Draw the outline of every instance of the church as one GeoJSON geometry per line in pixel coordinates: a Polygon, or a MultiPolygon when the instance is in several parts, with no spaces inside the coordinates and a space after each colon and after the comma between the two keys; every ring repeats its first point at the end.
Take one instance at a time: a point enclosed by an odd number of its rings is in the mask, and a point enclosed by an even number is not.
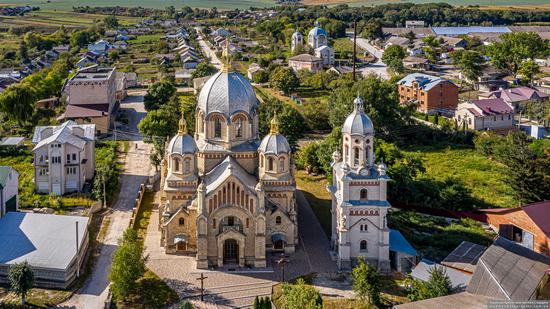
{"type": "Polygon", "coordinates": [[[363,257],[366,262],[384,272],[390,271],[390,230],[387,225],[386,216],[391,206],[386,197],[388,178],[386,174],[386,166],[383,162],[376,165],[373,146],[375,131],[371,120],[364,111],[364,102],[359,96],[353,101],[354,109],[344,122],[342,129],[343,148],[341,154],[338,150],[333,153],[333,182],[328,188],[332,196],[332,225],[331,246],[336,258],[338,268],[342,270],[350,270],[357,262],[358,257],[363,257]]]}
{"type": "MultiPolygon", "coordinates": [[[[324,67],[329,66],[334,64],[335,60],[334,50],[329,46],[328,41],[328,36],[327,32],[323,29],[318,21],[316,21],[314,27],[309,32],[307,38],[307,46],[311,51],[313,55],[321,60],[324,67]]],[[[297,29],[291,37],[291,52],[295,54],[300,51],[304,48],[303,36],[297,29]]]]}
{"type": "Polygon", "coordinates": [[[196,256],[197,268],[221,267],[229,266],[265,268],[268,254],[282,252],[289,254],[293,253],[298,243],[298,226],[295,190],[294,166],[291,157],[291,149],[287,140],[279,131],[279,126],[276,116],[271,121],[269,134],[260,140],[259,125],[259,102],[249,81],[231,68],[228,53],[226,49],[224,68],[206,82],[199,94],[195,113],[196,125],[194,136],[188,135],[186,122],[182,114],[178,133],[166,144],[161,175],[161,199],[159,225],[161,232],[161,244],[167,254],[192,254],[196,256]]]}

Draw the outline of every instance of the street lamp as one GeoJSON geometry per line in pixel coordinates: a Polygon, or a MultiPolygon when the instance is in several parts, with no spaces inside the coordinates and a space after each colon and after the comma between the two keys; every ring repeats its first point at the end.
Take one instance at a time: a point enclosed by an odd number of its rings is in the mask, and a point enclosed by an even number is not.
{"type": "Polygon", "coordinates": [[[281,253],[281,258],[276,261],[279,266],[281,267],[282,277],[282,282],[286,282],[285,281],[284,269],[286,264],[290,262],[285,258],[285,257],[284,253],[281,253]]]}

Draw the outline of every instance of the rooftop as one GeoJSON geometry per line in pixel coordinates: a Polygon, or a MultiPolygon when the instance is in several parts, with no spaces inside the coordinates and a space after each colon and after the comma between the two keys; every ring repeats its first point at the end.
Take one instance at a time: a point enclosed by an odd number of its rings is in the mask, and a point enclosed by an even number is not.
{"type": "Polygon", "coordinates": [[[474,100],[470,102],[482,111],[483,115],[487,116],[504,114],[508,114],[514,112],[513,108],[509,105],[501,98],[492,99],[474,100]]]}
{"type": "Polygon", "coordinates": [[[310,62],[322,61],[322,59],[318,57],[308,54],[302,54],[289,58],[289,61],[310,62]]]}
{"type": "Polygon", "coordinates": [[[408,75],[399,81],[398,80],[398,84],[407,86],[408,87],[412,87],[413,82],[418,83],[419,87],[424,90],[428,91],[437,85],[442,82],[451,82],[440,77],[419,73],[414,73],[408,75]]]}
{"type": "Polygon", "coordinates": [[[506,33],[512,31],[507,27],[497,27],[489,26],[491,27],[477,26],[469,26],[467,27],[432,27],[432,29],[436,35],[466,35],[472,32],[481,33],[487,33],[485,32],[494,33],[506,33]]]}
{"type": "Polygon", "coordinates": [[[451,281],[452,287],[454,291],[464,291],[468,285],[472,276],[472,275],[465,273],[443,265],[438,264],[432,261],[426,259],[422,259],[420,263],[415,266],[411,273],[411,276],[416,279],[421,280],[426,282],[429,281],[430,274],[435,268],[439,269],[443,269],[445,273],[451,281]]]}
{"type": "Polygon", "coordinates": [[[108,80],[115,70],[115,68],[102,68],[94,66],[80,70],[69,80],[72,81],[104,81],[108,80]]]}
{"type": "Polygon", "coordinates": [[[77,221],[79,234],[78,241],[81,246],[85,240],[88,221],[88,217],[67,216],[17,212],[8,212],[0,221],[0,261],[0,265],[11,264],[21,262],[26,260],[32,266],[37,267],[59,269],[66,269],[75,257],[76,249],[76,238],[75,227],[77,221]]]}
{"type": "Polygon", "coordinates": [[[466,241],[462,241],[462,243],[457,247],[443,260],[441,264],[449,267],[471,273],[473,273],[475,269],[477,262],[479,258],[487,248],[484,246],[480,245],[466,241]]]}

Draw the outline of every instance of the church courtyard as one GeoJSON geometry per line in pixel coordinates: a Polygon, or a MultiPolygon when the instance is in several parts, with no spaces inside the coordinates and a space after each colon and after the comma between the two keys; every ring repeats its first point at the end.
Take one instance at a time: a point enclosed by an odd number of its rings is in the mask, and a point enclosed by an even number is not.
{"type": "MultiPolygon", "coordinates": [[[[267,267],[263,269],[239,269],[205,270],[197,269],[195,255],[184,255],[166,254],[164,249],[160,244],[161,233],[158,228],[159,216],[157,207],[155,207],[150,218],[145,241],[145,255],[148,255],[147,267],[167,283],[171,288],[175,290],[183,301],[188,300],[195,302],[200,299],[200,280],[196,280],[203,274],[208,278],[204,280],[205,304],[201,304],[201,308],[210,305],[214,308],[224,306],[235,308],[250,306],[256,296],[267,296],[271,295],[273,285],[281,281],[282,271],[275,261],[281,258],[279,254],[272,255],[267,254],[267,267]]],[[[331,259],[329,252],[330,244],[322,228],[301,191],[296,192],[298,208],[299,232],[299,244],[295,253],[286,256],[287,263],[284,270],[286,280],[313,273],[329,273],[337,271],[336,264],[331,259]]],[[[157,194],[155,204],[158,205],[160,201],[157,194]]]]}

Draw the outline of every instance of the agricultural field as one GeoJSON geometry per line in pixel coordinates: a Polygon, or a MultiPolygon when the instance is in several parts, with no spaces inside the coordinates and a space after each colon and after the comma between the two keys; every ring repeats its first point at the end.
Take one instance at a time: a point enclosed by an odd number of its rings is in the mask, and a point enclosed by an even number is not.
{"type": "MultiPolygon", "coordinates": [[[[250,7],[267,7],[276,5],[276,1],[272,0],[212,0],[208,1],[192,0],[166,0],[162,1],[152,0],[140,0],[136,1],[124,0],[97,0],[85,3],[77,0],[53,0],[49,1],[41,0],[1,0],[0,5],[29,5],[38,6],[42,9],[66,11],[71,11],[72,7],[85,5],[92,6],[136,6],[156,8],[162,9],[168,6],[172,6],[179,8],[185,6],[203,8],[210,8],[214,7],[224,10],[229,10],[237,8],[242,9],[246,9],[250,7]]],[[[529,0],[525,1],[519,0],[447,0],[446,2],[455,5],[479,5],[490,8],[497,6],[500,8],[521,9],[550,9],[550,6],[547,0],[529,0]]],[[[383,4],[404,2],[404,0],[353,0],[349,1],[341,0],[302,0],[305,5],[333,5],[345,3],[354,6],[367,6],[383,4]]],[[[418,3],[428,3],[434,1],[426,0],[411,0],[407,2],[418,3]]]]}
{"type": "Polygon", "coordinates": [[[468,148],[449,147],[445,148],[425,148],[412,150],[423,157],[423,162],[426,169],[427,176],[441,181],[449,177],[455,177],[461,180],[472,192],[473,197],[495,207],[516,207],[517,203],[514,198],[512,188],[504,182],[506,175],[506,170],[504,166],[476,152],[474,149],[468,148]]]}
{"type": "MultiPolygon", "coordinates": [[[[24,16],[0,16],[0,26],[31,26],[47,28],[57,28],[63,25],[65,28],[72,28],[87,27],[93,24],[94,22],[103,20],[106,15],[80,13],[64,11],[50,10],[45,9],[45,10],[34,11],[29,13],[24,16]]],[[[135,24],[142,19],[134,17],[118,16],[119,22],[123,25],[135,24]]]]}

